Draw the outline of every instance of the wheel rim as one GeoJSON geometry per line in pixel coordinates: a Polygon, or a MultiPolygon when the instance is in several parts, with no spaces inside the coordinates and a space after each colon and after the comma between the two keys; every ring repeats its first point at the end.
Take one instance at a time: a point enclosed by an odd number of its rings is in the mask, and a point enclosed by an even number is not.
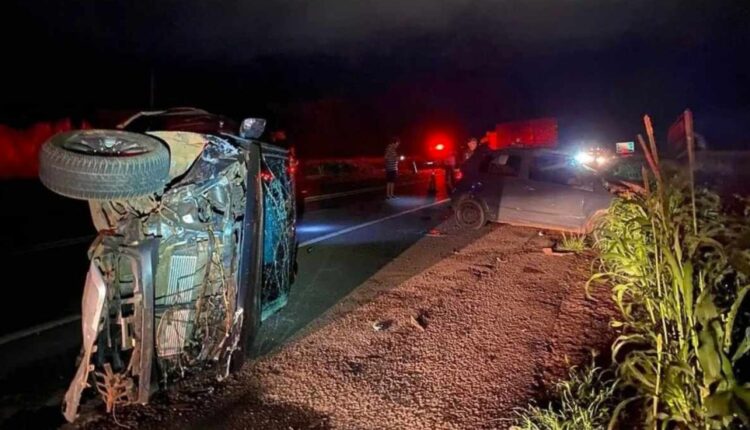
{"type": "Polygon", "coordinates": [[[461,208],[460,214],[461,222],[465,225],[475,225],[480,221],[481,215],[479,208],[472,204],[464,204],[461,208]]]}
{"type": "Polygon", "coordinates": [[[146,153],[151,150],[141,142],[136,141],[120,136],[79,135],[75,135],[65,141],[62,146],[68,150],[86,155],[109,156],[134,156],[146,153]]]}

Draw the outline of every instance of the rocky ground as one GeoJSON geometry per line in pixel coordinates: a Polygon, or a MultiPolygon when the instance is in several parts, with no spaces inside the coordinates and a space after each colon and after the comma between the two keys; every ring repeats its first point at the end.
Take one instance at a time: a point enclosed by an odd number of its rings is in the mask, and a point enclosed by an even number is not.
{"type": "Polygon", "coordinates": [[[554,382],[565,375],[569,365],[587,363],[590,349],[605,350],[613,336],[607,325],[613,311],[606,289],[595,290],[591,299],[585,298],[583,286],[590,272],[593,255],[544,255],[542,248],[550,245],[550,235],[539,235],[539,230],[495,225],[462,250],[455,247],[460,235],[477,233],[458,232],[446,227],[425,237],[286,344],[270,354],[247,363],[241,372],[220,383],[203,376],[173,388],[146,407],[129,407],[104,420],[78,422],[77,427],[94,428],[126,426],[144,428],[308,429],[313,428],[377,429],[431,429],[508,428],[515,409],[545,396],[554,382]],[[417,262],[438,252],[445,258],[428,269],[413,274],[417,262]]]}

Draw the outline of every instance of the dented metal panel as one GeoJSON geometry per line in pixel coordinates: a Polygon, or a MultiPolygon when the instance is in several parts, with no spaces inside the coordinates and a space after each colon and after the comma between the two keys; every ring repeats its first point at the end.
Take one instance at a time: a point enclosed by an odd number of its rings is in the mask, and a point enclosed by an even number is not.
{"type": "Polygon", "coordinates": [[[170,152],[170,166],[169,175],[170,179],[174,179],[184,174],[196,161],[204,149],[208,142],[206,136],[202,134],[190,132],[172,131],[155,131],[147,133],[158,138],[168,145],[170,152]]]}
{"type": "Polygon", "coordinates": [[[71,422],[76,419],[82,391],[88,386],[89,374],[92,370],[90,365],[91,357],[95,349],[94,344],[99,332],[99,325],[106,295],[106,285],[102,275],[95,261],[91,261],[89,270],[84,288],[82,304],[82,321],[83,349],[82,358],[75,375],[64,397],[63,412],[66,419],[71,422]]]}

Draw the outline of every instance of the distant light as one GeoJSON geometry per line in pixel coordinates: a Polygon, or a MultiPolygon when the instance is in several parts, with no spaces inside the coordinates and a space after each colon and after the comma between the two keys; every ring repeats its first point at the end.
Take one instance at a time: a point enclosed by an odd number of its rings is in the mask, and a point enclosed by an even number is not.
{"type": "Polygon", "coordinates": [[[596,158],[596,162],[598,165],[602,165],[607,163],[608,162],[608,158],[603,156],[599,156],[597,157],[596,158]]]}
{"type": "Polygon", "coordinates": [[[589,164],[595,161],[595,159],[593,155],[587,152],[580,152],[576,154],[574,158],[577,163],[582,164],[589,164]]]}
{"type": "Polygon", "coordinates": [[[405,156],[403,155],[402,154],[399,158],[400,161],[404,161],[405,160],[405,156]]]}
{"type": "Polygon", "coordinates": [[[616,153],[619,154],[631,154],[635,152],[635,143],[632,141],[629,141],[625,142],[618,142],[614,145],[616,145],[616,153]]]}
{"type": "Polygon", "coordinates": [[[441,143],[435,146],[435,148],[437,151],[441,151],[445,149],[445,145],[441,143]]]}

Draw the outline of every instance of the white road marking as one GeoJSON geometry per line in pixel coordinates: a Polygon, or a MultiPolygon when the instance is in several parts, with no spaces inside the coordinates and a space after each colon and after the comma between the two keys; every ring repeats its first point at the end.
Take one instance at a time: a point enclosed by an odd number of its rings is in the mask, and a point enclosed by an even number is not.
{"type": "Polygon", "coordinates": [[[0,337],[0,346],[36,334],[64,325],[80,320],[81,316],[79,315],[69,315],[69,316],[56,320],[48,322],[0,337]]]}
{"type": "Polygon", "coordinates": [[[429,204],[420,206],[404,211],[384,217],[364,223],[353,226],[305,241],[298,246],[305,247],[317,243],[342,235],[376,224],[411,213],[442,204],[448,202],[450,199],[444,199],[429,204]]]}
{"type": "MultiPolygon", "coordinates": [[[[361,194],[368,193],[376,191],[380,191],[384,189],[384,185],[364,188],[341,192],[307,197],[304,199],[305,203],[321,201],[333,199],[343,197],[361,194]]],[[[427,179],[424,179],[416,181],[405,182],[397,184],[397,188],[402,186],[413,185],[429,181],[427,179]]]]}

